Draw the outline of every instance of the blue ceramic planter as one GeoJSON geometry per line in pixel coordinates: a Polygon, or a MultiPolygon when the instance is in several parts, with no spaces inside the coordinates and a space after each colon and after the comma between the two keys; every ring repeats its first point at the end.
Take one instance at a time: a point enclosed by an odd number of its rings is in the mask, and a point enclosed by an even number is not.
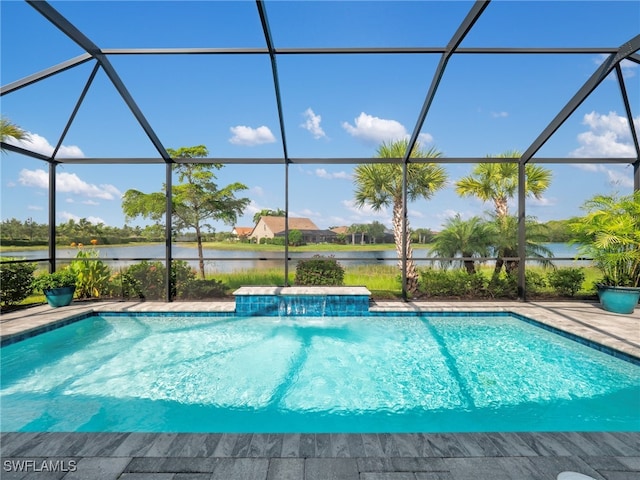
{"type": "Polygon", "coordinates": [[[632,313],[637,305],[640,298],[640,288],[626,287],[617,287],[598,285],[598,294],[602,307],[606,310],[614,313],[627,314],[632,313]]]}
{"type": "Polygon", "coordinates": [[[70,286],[44,290],[44,294],[47,300],[48,304],[52,307],[59,307],[68,306],[72,302],[76,286],[70,286]]]}

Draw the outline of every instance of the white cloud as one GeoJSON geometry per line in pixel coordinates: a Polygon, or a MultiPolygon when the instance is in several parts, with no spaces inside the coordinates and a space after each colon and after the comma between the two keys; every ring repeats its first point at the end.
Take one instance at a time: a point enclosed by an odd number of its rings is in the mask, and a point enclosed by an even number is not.
{"type": "Polygon", "coordinates": [[[502,111],[500,112],[491,112],[491,116],[494,118],[505,118],[509,116],[508,112],[502,111]]]}
{"type": "MultiPolygon", "coordinates": [[[[389,142],[411,138],[409,134],[404,126],[396,120],[382,119],[362,112],[354,121],[355,125],[352,125],[347,122],[342,122],[342,126],[350,135],[367,143],[376,145],[385,142],[389,142]]],[[[420,143],[425,144],[433,142],[433,137],[427,133],[422,133],[417,137],[420,143]]]]}
{"type": "Polygon", "coordinates": [[[27,208],[28,210],[41,211],[45,209],[41,206],[33,205],[28,205],[27,208]]]}
{"type": "Polygon", "coordinates": [[[245,215],[248,216],[252,216],[256,213],[264,209],[253,200],[251,200],[249,204],[246,208],[245,211],[245,215]]]}
{"type": "Polygon", "coordinates": [[[315,139],[326,138],[326,134],[320,125],[322,117],[320,115],[316,115],[311,108],[308,108],[303,114],[306,118],[305,122],[299,126],[307,130],[311,133],[315,139]]]}
{"type": "Polygon", "coordinates": [[[388,220],[391,216],[390,212],[384,207],[378,211],[374,210],[370,204],[366,204],[360,208],[356,205],[354,200],[343,200],[341,203],[347,210],[355,214],[357,219],[361,220],[365,218],[372,218],[377,219],[382,218],[388,220]]]}
{"type": "Polygon", "coordinates": [[[352,179],[352,175],[344,171],[332,173],[327,172],[324,168],[318,168],[312,173],[316,176],[326,179],[341,179],[350,180],[352,179]]]}
{"type": "Polygon", "coordinates": [[[229,128],[233,135],[229,140],[229,142],[236,145],[253,146],[269,143],[274,143],[276,140],[269,128],[265,126],[261,126],[255,129],[247,126],[237,126],[229,128]]]}
{"type": "Polygon", "coordinates": [[[579,169],[591,172],[597,172],[599,167],[598,165],[594,164],[575,164],[574,167],[579,168],[579,169]]]}
{"type": "Polygon", "coordinates": [[[612,186],[617,186],[625,188],[633,188],[634,185],[633,180],[633,172],[625,172],[622,170],[632,168],[628,165],[615,165],[607,166],[599,164],[575,164],[574,167],[585,171],[597,173],[599,177],[606,177],[608,183],[612,186]]]}
{"type": "Polygon", "coordinates": [[[527,200],[527,205],[534,207],[552,207],[557,205],[556,199],[549,198],[544,196],[540,198],[530,197],[527,200]]]}
{"type": "Polygon", "coordinates": [[[16,183],[12,181],[8,181],[6,185],[6,186],[10,188],[13,187],[14,187],[18,185],[16,183]]]}
{"type": "Polygon", "coordinates": [[[252,194],[260,196],[264,196],[264,191],[263,187],[257,186],[253,186],[255,187],[251,187],[249,190],[252,194]]]}
{"type": "Polygon", "coordinates": [[[105,221],[102,218],[93,216],[85,217],[81,217],[72,213],[66,211],[62,211],[57,213],[59,218],[60,218],[65,222],[72,219],[77,222],[82,218],[85,218],[88,222],[92,224],[97,225],[101,223],[106,225],[105,221]]]}
{"type": "Polygon", "coordinates": [[[444,209],[436,213],[436,218],[445,221],[449,219],[454,217],[459,214],[464,218],[462,213],[452,209],[444,209]]]}
{"type": "MultiPolygon", "coordinates": [[[[619,115],[615,112],[611,112],[607,115],[599,114],[594,111],[588,114],[585,114],[582,123],[588,127],[588,131],[578,134],[577,139],[581,146],[569,153],[570,157],[580,158],[599,157],[631,157],[635,156],[635,152],[631,139],[631,133],[627,118],[619,115]]],[[[637,131],[639,131],[640,117],[635,117],[634,122],[637,131]]]]}
{"type": "Polygon", "coordinates": [[[319,212],[310,210],[311,209],[303,209],[295,216],[300,216],[306,218],[317,218],[323,215],[319,212]]]}
{"type": "MultiPolygon", "coordinates": [[[[16,140],[10,136],[7,140],[7,143],[47,156],[49,156],[54,152],[54,147],[50,144],[46,138],[35,133],[27,132],[29,136],[27,140],[16,140]]],[[[65,158],[82,158],[86,156],[79,147],[74,145],[68,146],[62,145],[59,150],[56,157],[65,158]]]]}
{"type": "MultiPolygon", "coordinates": [[[[58,192],[65,193],[72,193],[91,198],[99,198],[107,200],[120,199],[121,193],[115,186],[108,184],[102,184],[98,186],[93,184],[89,184],[81,179],[75,174],[63,172],[56,175],[56,187],[58,192]]],[[[19,183],[24,186],[48,189],[48,173],[41,169],[32,170],[22,169],[19,174],[19,183]]]]}
{"type": "Polygon", "coordinates": [[[420,144],[424,145],[433,142],[433,138],[430,134],[426,133],[420,133],[418,136],[418,140],[420,144]]]}
{"type": "Polygon", "coordinates": [[[100,205],[100,203],[93,200],[86,200],[81,202],[83,203],[83,204],[92,206],[96,206],[100,205]]]}
{"type": "Polygon", "coordinates": [[[74,203],[74,200],[71,198],[67,198],[65,199],[66,203],[74,203]]]}
{"type": "Polygon", "coordinates": [[[347,122],[342,122],[342,127],[351,135],[368,143],[373,143],[377,144],[382,142],[398,140],[406,138],[408,134],[404,126],[395,120],[383,119],[362,112],[354,121],[355,127],[347,122]]]}

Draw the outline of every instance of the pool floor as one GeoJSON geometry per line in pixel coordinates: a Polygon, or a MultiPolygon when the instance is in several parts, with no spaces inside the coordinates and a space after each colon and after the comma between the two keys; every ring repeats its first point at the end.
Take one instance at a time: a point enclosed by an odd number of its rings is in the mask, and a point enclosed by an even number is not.
{"type": "Polygon", "coordinates": [[[163,317],[142,315],[131,318],[112,316],[90,318],[4,348],[3,375],[2,430],[69,431],[280,432],[388,432],[640,430],[636,405],[640,392],[637,367],[508,316],[488,317],[452,317],[292,318],[255,317],[243,318],[163,317]],[[89,344],[91,348],[66,351],[74,343],[89,344]],[[24,364],[23,358],[31,358],[35,364],[24,364]]]}

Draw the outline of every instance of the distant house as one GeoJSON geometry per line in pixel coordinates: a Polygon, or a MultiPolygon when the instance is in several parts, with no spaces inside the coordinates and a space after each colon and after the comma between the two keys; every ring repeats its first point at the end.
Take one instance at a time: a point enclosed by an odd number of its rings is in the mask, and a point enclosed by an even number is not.
{"type": "Polygon", "coordinates": [[[356,244],[365,244],[374,242],[377,243],[391,243],[395,242],[393,232],[387,228],[382,235],[374,239],[370,235],[367,231],[351,231],[350,226],[338,226],[331,229],[331,230],[338,235],[344,235],[346,239],[347,243],[356,244]]]}
{"type": "Polygon", "coordinates": [[[253,230],[253,227],[239,227],[237,226],[233,228],[232,233],[234,235],[239,239],[244,239],[249,238],[253,230]]]}
{"type": "Polygon", "coordinates": [[[349,227],[347,226],[339,226],[331,229],[333,232],[339,235],[341,234],[344,235],[348,235],[349,233],[349,227]]]}
{"type": "MultiPolygon", "coordinates": [[[[302,233],[302,239],[304,243],[317,243],[334,242],[337,233],[328,230],[319,229],[309,218],[301,218],[289,217],[288,222],[289,231],[297,230],[302,233]]],[[[249,237],[259,243],[264,238],[284,237],[285,233],[285,217],[267,216],[262,216],[249,237]]]]}

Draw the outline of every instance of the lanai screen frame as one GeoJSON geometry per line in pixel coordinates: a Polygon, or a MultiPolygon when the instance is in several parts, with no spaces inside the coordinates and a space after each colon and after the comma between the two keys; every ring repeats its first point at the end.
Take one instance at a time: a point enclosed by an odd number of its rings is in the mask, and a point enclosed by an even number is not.
{"type": "MultiPolygon", "coordinates": [[[[439,47],[343,48],[278,48],[274,45],[264,0],[255,0],[266,44],[266,48],[165,48],[101,49],[46,1],[24,0],[83,49],[86,53],[4,86],[0,87],[0,97],[87,62],[94,61],[94,67],[51,155],[47,156],[3,142],[1,148],[49,163],[48,225],[49,229],[48,259],[49,271],[56,271],[55,227],[56,209],[56,167],[60,164],[166,164],[165,263],[171,265],[172,258],[172,165],[178,163],[209,164],[284,165],[285,238],[288,238],[289,188],[289,166],[295,164],[322,164],[326,165],[380,163],[393,163],[402,165],[403,201],[402,298],[407,301],[406,278],[407,247],[406,243],[407,215],[407,168],[410,163],[513,163],[518,162],[518,299],[526,302],[525,275],[526,254],[525,250],[526,234],[525,168],[527,164],[632,164],[634,191],[640,190],[640,147],[620,63],[625,59],[640,65],[640,34],[617,47],[577,48],[461,48],[460,44],[492,0],[476,0],[447,45],[439,47]],[[381,54],[391,55],[432,54],[441,56],[403,157],[394,159],[366,158],[291,158],[288,152],[280,83],[277,68],[278,58],[290,55],[321,55],[381,54]],[[274,92],[277,108],[283,154],[281,158],[202,158],[185,160],[172,158],[110,61],[108,56],[127,55],[224,55],[228,54],[266,55],[270,59],[274,92]],[[564,106],[518,159],[457,157],[418,159],[408,157],[416,143],[450,58],[457,54],[527,54],[600,54],[608,55],[600,66],[564,106]],[[158,152],[158,158],[57,158],[57,154],[99,69],[104,71],[158,152]],[[534,156],[546,142],[608,75],[615,70],[630,129],[636,156],[623,158],[542,158],[534,156]]],[[[288,242],[284,243],[284,279],[288,283],[288,242]]],[[[165,295],[166,301],[171,301],[171,276],[166,274],[165,295]]]]}

